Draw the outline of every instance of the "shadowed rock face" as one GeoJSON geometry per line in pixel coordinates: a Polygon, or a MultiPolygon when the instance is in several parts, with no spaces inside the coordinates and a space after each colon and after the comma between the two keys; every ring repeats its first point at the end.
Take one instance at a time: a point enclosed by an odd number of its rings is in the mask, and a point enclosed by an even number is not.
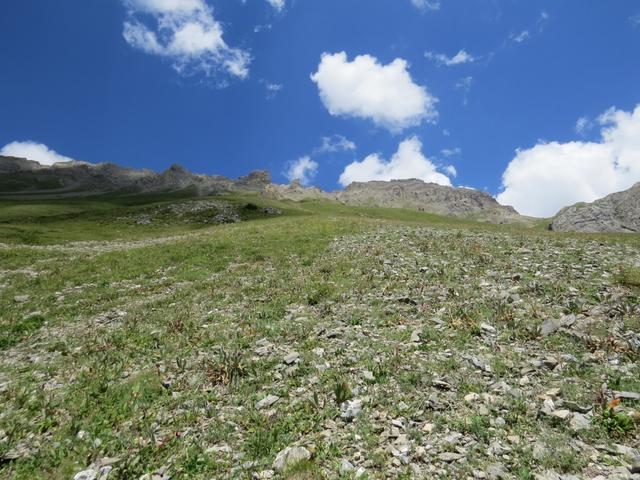
{"type": "Polygon", "coordinates": [[[121,167],[112,163],[93,164],[82,162],[72,162],[58,163],[51,166],[43,166],[36,162],[20,158],[0,156],[0,194],[16,196],[35,195],[89,195],[114,192],[149,193],[174,191],[193,189],[195,194],[200,195],[216,194],[231,191],[262,191],[270,182],[269,172],[264,171],[254,172],[237,180],[232,180],[222,176],[212,176],[191,173],[176,163],[160,174],[146,169],[139,170],[121,167]]]}
{"type": "Polygon", "coordinates": [[[609,195],[592,203],[579,203],[562,209],[554,218],[550,228],[555,231],[598,232],[640,232],[640,183],[636,183],[633,187],[627,190],[609,195]]]}

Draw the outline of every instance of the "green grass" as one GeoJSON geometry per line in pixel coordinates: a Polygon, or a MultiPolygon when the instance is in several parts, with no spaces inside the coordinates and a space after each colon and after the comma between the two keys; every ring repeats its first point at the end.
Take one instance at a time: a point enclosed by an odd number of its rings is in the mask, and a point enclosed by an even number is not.
{"type": "MultiPolygon", "coordinates": [[[[524,437],[544,438],[550,428],[559,454],[543,458],[543,465],[563,471],[579,471],[583,463],[564,445],[569,437],[562,427],[530,417],[526,398],[492,409],[487,417],[478,415],[473,406],[449,403],[469,392],[486,393],[483,375],[457,354],[441,359],[442,351],[471,352],[478,347],[498,380],[504,378],[516,386],[529,345],[549,354],[585,355],[591,350],[578,340],[560,335],[539,342],[535,330],[542,318],[601,305],[619,308],[614,319],[631,331],[637,325],[636,298],[624,280],[616,305],[607,295],[612,283],[602,272],[615,273],[626,256],[640,247],[637,237],[618,235],[557,235],[542,226],[496,226],[408,210],[349,206],[317,201],[296,203],[240,194],[194,200],[226,201],[236,206],[245,222],[213,226],[197,215],[185,221],[166,212],[167,204],[189,201],[184,193],[164,196],[117,196],[55,201],[0,201],[0,457],[23,447],[28,453],[0,463],[0,478],[69,478],[102,457],[119,457],[110,478],[138,478],[168,465],[173,478],[250,478],[250,471],[231,470],[246,462],[256,462],[255,471],[269,469],[278,450],[295,443],[315,446],[313,458],[284,473],[283,478],[319,478],[359,449],[377,450],[380,433],[371,422],[371,414],[386,409],[391,417],[374,422],[385,426],[395,417],[438,423],[437,434],[457,429],[483,445],[505,437],[490,423],[500,407],[508,429],[524,437]],[[367,396],[362,415],[330,439],[323,436],[326,425],[339,420],[339,403],[347,398],[367,396]],[[162,210],[161,220],[148,226],[122,219],[162,210]],[[280,396],[271,413],[255,411],[255,402],[269,394],[280,396]],[[591,260],[598,266],[584,274],[579,268],[586,248],[604,254],[591,260]],[[435,376],[452,384],[456,394],[450,398],[432,387],[435,376]],[[492,296],[495,291],[516,288],[523,302],[492,296]],[[493,325],[498,333],[488,341],[478,326],[483,322],[493,325]],[[290,351],[300,352],[300,363],[286,366],[281,360],[290,351]],[[283,214],[275,217],[261,214],[261,207],[278,208],[283,214]],[[574,302],[569,285],[584,293],[582,304],[574,302]],[[268,342],[268,354],[256,354],[257,342],[268,342]],[[422,332],[420,345],[408,341],[413,330],[422,332]],[[429,396],[440,395],[440,408],[433,412],[429,396]],[[13,301],[17,295],[30,295],[27,302],[13,301]],[[374,379],[362,379],[364,369],[371,371],[374,379]],[[525,259],[519,249],[531,248],[525,259]]],[[[604,378],[612,378],[606,364],[567,364],[571,397],[585,402],[604,378]]],[[[529,479],[536,466],[522,451],[512,464],[512,474],[529,479]]],[[[629,366],[615,386],[636,390],[638,369],[629,366]]],[[[369,475],[376,479],[389,467],[387,455],[377,451],[369,475]]],[[[416,445],[430,442],[417,425],[406,432],[416,445]]],[[[616,435],[616,441],[634,441],[637,429],[616,435]]],[[[607,437],[607,427],[596,431],[598,442],[607,437]]],[[[604,336],[609,330],[595,324],[593,332],[604,336]]],[[[538,374],[548,382],[552,374],[543,370],[538,374]]],[[[483,454],[474,450],[474,463],[483,454]]]]}
{"type": "Polygon", "coordinates": [[[640,268],[634,267],[623,267],[618,274],[617,279],[618,283],[628,286],[638,288],[640,287],[640,268]]]}

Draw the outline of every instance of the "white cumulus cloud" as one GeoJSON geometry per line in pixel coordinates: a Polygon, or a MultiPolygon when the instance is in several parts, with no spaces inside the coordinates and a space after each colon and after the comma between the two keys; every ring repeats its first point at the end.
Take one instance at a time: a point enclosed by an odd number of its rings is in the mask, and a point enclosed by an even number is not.
{"type": "Polygon", "coordinates": [[[222,71],[232,77],[243,78],[248,77],[249,54],[241,49],[229,47],[223,38],[223,27],[214,17],[213,10],[204,0],[122,0],[128,11],[124,25],[123,36],[129,45],[146,53],[170,59],[177,72],[187,75],[198,73],[212,78],[222,71]]]}
{"type": "Polygon", "coordinates": [[[308,156],[304,156],[290,164],[285,174],[286,178],[291,182],[298,179],[302,185],[308,185],[313,179],[317,173],[319,165],[308,156]]]}
{"type": "Polygon", "coordinates": [[[540,143],[532,148],[518,151],[501,178],[503,190],[497,197],[500,203],[514,206],[520,213],[540,217],[552,216],[564,207],[579,202],[590,202],[614,192],[625,190],[640,180],[640,104],[632,112],[610,109],[598,118],[601,129],[601,139],[597,142],[584,142],[576,141],[565,143],[554,142],[540,143]]]}
{"type": "Polygon", "coordinates": [[[447,176],[437,171],[436,165],[422,154],[422,144],[418,138],[413,136],[401,142],[396,153],[388,160],[383,159],[377,154],[371,154],[361,161],[349,164],[342,173],[339,179],[341,185],[346,186],[356,181],[387,180],[416,178],[425,181],[450,186],[451,182],[447,176]]]}
{"type": "Polygon", "coordinates": [[[35,161],[43,165],[51,165],[55,163],[73,161],[73,159],[59,154],[53,150],[50,149],[44,144],[31,141],[15,141],[4,146],[0,151],[0,155],[24,158],[35,161]]]}
{"type": "Polygon", "coordinates": [[[437,53],[429,51],[424,54],[427,59],[432,60],[442,65],[449,66],[453,66],[468,63],[475,62],[476,58],[467,52],[463,49],[451,57],[441,53],[437,53]]]}
{"type": "Polygon", "coordinates": [[[332,116],[348,116],[369,119],[376,124],[395,132],[420,124],[424,120],[435,122],[439,116],[436,108],[437,98],[430,94],[426,87],[415,84],[407,70],[408,64],[404,59],[398,58],[386,65],[380,64],[375,57],[368,55],[357,56],[353,61],[349,61],[345,52],[332,54],[323,53],[316,73],[312,74],[311,79],[317,84],[321,100],[332,116]]]}

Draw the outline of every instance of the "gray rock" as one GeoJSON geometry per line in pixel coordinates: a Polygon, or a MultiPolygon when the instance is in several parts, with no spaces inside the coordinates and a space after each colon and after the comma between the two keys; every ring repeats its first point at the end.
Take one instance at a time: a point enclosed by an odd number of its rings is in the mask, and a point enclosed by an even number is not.
{"type": "Polygon", "coordinates": [[[255,406],[257,410],[259,410],[271,407],[274,404],[280,399],[280,397],[273,395],[268,395],[268,396],[257,402],[255,406]]]}
{"type": "Polygon", "coordinates": [[[636,456],[632,464],[629,468],[630,473],[635,474],[640,474],[640,456],[636,456]]]}
{"type": "Polygon", "coordinates": [[[99,472],[93,469],[89,469],[82,471],[74,475],[73,480],[97,480],[98,478],[99,472]]]}
{"type": "Polygon", "coordinates": [[[339,471],[341,475],[345,475],[355,470],[355,468],[353,464],[347,460],[343,459],[341,463],[339,471]]]}
{"type": "Polygon", "coordinates": [[[586,416],[582,414],[578,413],[574,413],[570,421],[570,428],[574,431],[579,431],[584,430],[590,428],[591,424],[590,419],[586,416]]]}
{"type": "Polygon", "coordinates": [[[290,353],[284,357],[283,361],[288,365],[294,364],[295,363],[299,360],[300,356],[301,355],[297,352],[292,352],[290,353]]]}
{"type": "Polygon", "coordinates": [[[341,404],[341,418],[347,421],[351,421],[362,413],[362,400],[358,399],[354,399],[352,400],[347,400],[341,404]]]}
{"type": "Polygon", "coordinates": [[[19,295],[14,297],[14,302],[18,303],[22,303],[27,302],[30,298],[30,296],[28,295],[19,295]]]}
{"type": "Polygon", "coordinates": [[[556,319],[546,319],[540,327],[540,332],[542,336],[547,336],[559,330],[563,325],[563,321],[556,319]]]}
{"type": "Polygon", "coordinates": [[[450,452],[444,452],[440,454],[439,453],[438,458],[442,461],[447,462],[451,462],[459,460],[465,457],[464,456],[464,455],[458,453],[450,452]]]}
{"type": "Polygon", "coordinates": [[[300,462],[311,458],[311,453],[305,447],[297,446],[289,446],[278,453],[272,465],[275,471],[282,471],[300,462]]]}

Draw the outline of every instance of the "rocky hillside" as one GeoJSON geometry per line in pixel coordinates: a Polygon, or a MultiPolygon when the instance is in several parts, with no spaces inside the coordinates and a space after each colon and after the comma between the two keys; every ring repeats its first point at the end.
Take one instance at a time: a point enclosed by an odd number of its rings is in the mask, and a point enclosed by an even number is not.
{"type": "Polygon", "coordinates": [[[314,187],[306,188],[296,181],[289,185],[270,185],[264,190],[265,195],[281,200],[291,200],[298,201],[312,199],[319,199],[337,201],[346,205],[363,206],[372,206],[413,209],[430,213],[468,218],[495,223],[504,223],[527,222],[528,218],[520,215],[512,207],[500,205],[491,195],[484,192],[467,188],[456,188],[429,183],[416,179],[405,180],[354,182],[341,191],[325,192],[314,187]]]}
{"type": "Polygon", "coordinates": [[[196,195],[206,195],[232,191],[259,191],[271,182],[268,172],[262,171],[251,172],[248,176],[234,180],[221,176],[213,176],[191,173],[179,165],[173,165],[165,171],[160,173],[145,169],[141,170],[126,168],[110,163],[93,164],[84,162],[72,162],[58,163],[51,166],[44,166],[36,162],[20,158],[0,156],[0,195],[22,197],[32,195],[53,195],[58,196],[89,195],[113,192],[151,193],[192,189],[196,195]]]}
{"type": "MultiPolygon", "coordinates": [[[[640,246],[637,241],[593,240],[495,228],[453,229],[414,224],[405,225],[370,216],[326,202],[324,215],[279,215],[257,226],[249,222],[161,236],[154,224],[139,227],[149,238],[118,237],[110,241],[64,241],[69,229],[48,224],[54,244],[8,244],[0,233],[0,302],[0,479],[192,479],[317,479],[640,480],[640,308],[636,278],[611,275],[622,267],[640,264],[640,246]]],[[[88,234],[101,226],[83,220],[78,227],[88,234]]]]}
{"type": "Polygon", "coordinates": [[[640,183],[636,183],[633,187],[627,190],[609,195],[592,203],[579,203],[562,209],[556,216],[551,225],[551,229],[555,231],[602,232],[640,232],[640,183]]]}
{"type": "Polygon", "coordinates": [[[354,182],[337,195],[342,203],[353,205],[374,205],[384,207],[394,207],[409,208],[436,214],[464,217],[471,217],[496,223],[508,223],[522,221],[524,217],[518,214],[516,210],[511,207],[501,205],[488,193],[473,189],[443,186],[433,183],[426,183],[418,179],[360,182],[354,182]]]}

